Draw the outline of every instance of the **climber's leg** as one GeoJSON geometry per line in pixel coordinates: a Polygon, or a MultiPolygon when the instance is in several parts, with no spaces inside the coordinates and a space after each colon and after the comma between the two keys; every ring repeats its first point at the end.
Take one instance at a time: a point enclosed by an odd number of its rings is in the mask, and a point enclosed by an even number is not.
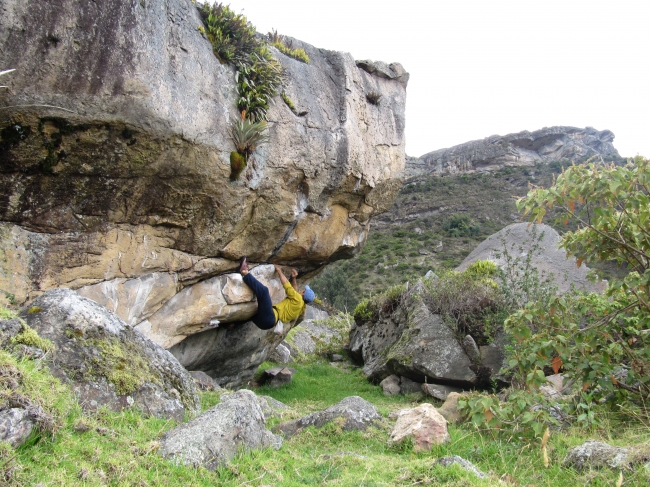
{"type": "Polygon", "coordinates": [[[272,302],[268,288],[255,279],[253,275],[247,272],[243,277],[243,280],[256,296],[258,304],[258,310],[256,315],[250,320],[261,329],[265,330],[273,328],[276,323],[276,319],[273,308],[272,302]]]}

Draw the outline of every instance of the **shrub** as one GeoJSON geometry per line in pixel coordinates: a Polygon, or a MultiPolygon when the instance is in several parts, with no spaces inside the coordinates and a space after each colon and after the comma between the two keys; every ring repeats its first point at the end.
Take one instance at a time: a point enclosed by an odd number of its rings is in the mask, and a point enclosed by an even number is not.
{"type": "Polygon", "coordinates": [[[445,230],[449,236],[454,237],[474,236],[480,234],[480,226],[472,222],[468,215],[455,214],[443,221],[442,226],[443,230],[445,230]]]}
{"type": "Polygon", "coordinates": [[[367,101],[373,105],[377,106],[381,103],[380,102],[382,96],[381,93],[380,93],[376,91],[372,91],[368,93],[367,92],[366,97],[367,101]]]}
{"type": "Polygon", "coordinates": [[[465,272],[470,275],[478,277],[484,277],[488,278],[493,277],[497,273],[498,269],[497,265],[493,262],[489,260],[479,260],[469,265],[465,272]]]}
{"type": "Polygon", "coordinates": [[[625,166],[586,164],[568,167],[549,189],[535,188],[516,204],[534,220],[541,221],[548,209],[558,208],[563,211],[559,219],[564,223],[577,222],[577,230],[566,232],[561,238],[561,245],[581,263],[588,258],[617,261],[633,269],[624,279],[610,279],[605,296],[575,293],[564,296],[551,295],[548,299],[531,302],[507,319],[506,326],[515,339],[509,364],[529,388],[534,388],[544,381],[544,370],[562,371],[580,383],[586,401],[604,401],[617,408],[627,399],[647,408],[647,398],[650,393],[650,263],[650,161],[639,156],[625,166]]]}
{"type": "Polygon", "coordinates": [[[431,312],[440,314],[461,338],[468,334],[472,336],[478,344],[486,344],[493,335],[495,330],[490,329],[488,325],[495,322],[495,317],[500,311],[502,307],[502,300],[496,283],[488,278],[467,272],[447,271],[440,275],[438,280],[424,280],[426,291],[423,298],[431,312]]]}
{"type": "Polygon", "coordinates": [[[395,285],[390,287],[383,292],[372,297],[365,298],[354,308],[353,316],[356,322],[360,323],[369,321],[375,322],[385,316],[389,315],[395,311],[401,302],[403,296],[406,289],[406,285],[395,285]]]}

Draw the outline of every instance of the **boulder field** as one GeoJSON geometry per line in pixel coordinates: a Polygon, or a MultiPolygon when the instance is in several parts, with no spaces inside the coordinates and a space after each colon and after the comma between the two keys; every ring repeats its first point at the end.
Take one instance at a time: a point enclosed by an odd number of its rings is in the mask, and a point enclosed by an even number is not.
{"type": "MultiPolygon", "coordinates": [[[[234,69],[215,58],[211,44],[199,31],[202,21],[192,0],[153,2],[65,0],[56,3],[3,1],[0,19],[0,69],[16,69],[2,80],[9,87],[0,92],[0,294],[3,301],[23,305],[49,289],[66,287],[99,302],[166,349],[228,322],[245,322],[256,310],[234,271],[242,254],[252,263],[275,263],[296,267],[305,281],[330,261],[355,255],[364,244],[372,217],[390,207],[399,188],[404,167],[404,109],[408,75],[399,64],[354,60],[349,54],[319,49],[294,39],[292,44],[308,52],[310,64],[300,62],[270,48],[285,70],[284,94],[293,102],[293,110],[277,95],[267,111],[269,142],[255,150],[239,180],[230,181],[229,153],[235,149],[229,134],[230,121],[239,116],[234,69]]],[[[238,327],[232,340],[246,343],[251,327],[238,327]]],[[[269,267],[257,271],[269,282],[269,267]]],[[[203,353],[201,345],[190,361],[203,353]]]]}

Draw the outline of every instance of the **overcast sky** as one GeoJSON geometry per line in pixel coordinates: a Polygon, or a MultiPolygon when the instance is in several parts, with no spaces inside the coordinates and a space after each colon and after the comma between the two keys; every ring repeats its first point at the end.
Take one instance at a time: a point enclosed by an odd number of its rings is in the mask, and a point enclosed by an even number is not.
{"type": "Polygon", "coordinates": [[[224,0],[236,13],[244,13],[260,33],[273,29],[321,48],[350,52],[354,58],[400,62],[410,74],[406,112],[406,153],[413,156],[496,134],[505,134],[556,125],[564,125],[612,130],[615,135],[614,145],[622,156],[650,155],[650,0],[539,0],[443,0],[334,0],[316,1],[294,0],[224,0]]]}

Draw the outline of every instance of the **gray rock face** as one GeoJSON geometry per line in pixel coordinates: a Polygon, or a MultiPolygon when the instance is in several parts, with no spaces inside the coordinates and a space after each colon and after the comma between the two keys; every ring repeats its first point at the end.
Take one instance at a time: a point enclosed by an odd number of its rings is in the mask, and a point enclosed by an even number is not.
{"type": "Polygon", "coordinates": [[[370,380],[378,382],[392,374],[403,376],[421,383],[426,377],[428,383],[446,383],[470,388],[476,380],[476,376],[470,367],[472,363],[452,331],[443,321],[441,317],[430,312],[420,296],[420,287],[414,286],[407,296],[392,314],[376,323],[355,323],[350,333],[350,354],[356,360],[364,364],[364,372],[370,380]]]}
{"type": "Polygon", "coordinates": [[[189,371],[189,373],[193,378],[195,383],[200,390],[207,391],[212,391],[216,389],[220,389],[218,385],[214,381],[212,378],[202,371],[189,371]]]}
{"type": "Polygon", "coordinates": [[[16,448],[22,445],[29,437],[36,426],[36,422],[28,410],[20,408],[10,408],[0,412],[0,441],[7,442],[16,448]]]}
{"type": "Polygon", "coordinates": [[[279,401],[269,396],[257,396],[258,402],[262,410],[265,420],[275,416],[281,416],[282,412],[290,409],[290,407],[279,401]]]}
{"type": "Polygon", "coordinates": [[[212,377],[219,386],[230,389],[235,389],[247,384],[253,377],[259,366],[283,339],[283,336],[275,334],[270,330],[261,330],[251,322],[243,322],[231,324],[221,325],[215,329],[192,335],[168,350],[187,370],[202,370],[212,377]]]}
{"type": "Polygon", "coordinates": [[[587,291],[601,291],[605,288],[603,283],[592,283],[587,278],[588,269],[584,264],[578,268],[575,257],[567,257],[565,251],[558,248],[559,234],[552,228],[544,224],[531,224],[523,222],[513,224],[492,235],[478,245],[456,269],[462,272],[475,261],[482,260],[490,260],[501,266],[505,266],[505,258],[496,256],[506,251],[514,258],[525,259],[528,253],[532,253],[531,264],[541,273],[552,276],[560,292],[566,292],[573,284],[579,289],[587,291]],[[533,246],[539,246],[539,251],[534,251],[533,246]]]}
{"type": "Polygon", "coordinates": [[[305,417],[281,424],[277,426],[277,430],[287,437],[291,437],[297,433],[303,428],[310,426],[318,428],[322,427],[326,424],[338,418],[344,418],[343,430],[364,430],[374,422],[381,418],[376,409],[371,403],[357,396],[351,396],[344,399],[338,403],[322,411],[309,414],[305,417]]]}
{"type": "Polygon", "coordinates": [[[82,407],[93,410],[105,405],[114,410],[135,406],[152,415],[183,420],[185,412],[196,413],[199,409],[199,400],[193,379],[171,354],[142,335],[100,305],[68,289],[57,289],[46,292],[21,311],[20,317],[42,337],[51,340],[55,347],[47,364],[54,375],[71,384],[78,396],[82,407]]]}
{"type": "Polygon", "coordinates": [[[441,401],[446,401],[449,396],[452,392],[458,393],[462,392],[462,389],[456,387],[437,384],[422,384],[421,387],[422,390],[425,394],[441,401]]]}
{"type": "Polygon", "coordinates": [[[284,344],[289,350],[292,357],[297,358],[304,356],[313,355],[316,351],[316,343],[312,337],[311,333],[301,325],[301,328],[296,329],[289,339],[284,342],[284,344]]]}
{"type": "Polygon", "coordinates": [[[400,380],[399,376],[395,375],[390,375],[381,381],[379,385],[381,386],[384,394],[390,396],[399,394],[401,390],[400,387],[400,380]]]}
{"type": "Polygon", "coordinates": [[[264,416],[255,394],[247,390],[241,390],[234,393],[223,396],[220,403],[191,421],[166,433],[161,440],[160,453],[164,458],[168,458],[179,464],[189,465],[213,470],[228,463],[237,453],[239,449],[250,450],[271,447],[279,450],[283,440],[266,429],[264,416]]]}
{"type": "Polygon", "coordinates": [[[525,131],[504,136],[495,135],[482,140],[472,141],[449,148],[434,151],[417,158],[407,157],[406,170],[407,177],[434,174],[456,174],[466,172],[483,172],[494,171],[506,166],[531,166],[537,163],[567,159],[579,162],[594,155],[617,158],[619,154],[613,145],[614,135],[610,130],[598,131],[589,127],[584,129],[562,126],[546,128],[532,132],[525,131]]]}

